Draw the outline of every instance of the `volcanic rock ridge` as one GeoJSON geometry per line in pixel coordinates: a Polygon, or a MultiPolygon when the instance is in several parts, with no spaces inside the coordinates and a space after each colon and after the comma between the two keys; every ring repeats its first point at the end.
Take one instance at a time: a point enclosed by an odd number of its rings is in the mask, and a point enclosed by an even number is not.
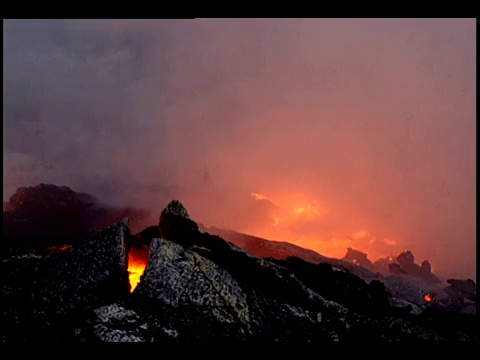
{"type": "Polygon", "coordinates": [[[143,342],[190,343],[210,341],[319,342],[370,340],[392,342],[407,340],[435,340],[439,341],[476,340],[476,287],[474,281],[451,279],[447,288],[415,278],[394,274],[386,277],[365,269],[361,272],[348,271],[361,267],[345,262],[313,262],[294,256],[283,258],[257,256],[237,245],[209,232],[194,221],[180,201],[174,200],[161,212],[158,224],[132,236],[127,218],[86,237],[66,250],[45,256],[35,253],[12,256],[2,260],[3,283],[2,288],[2,342],[52,341],[57,342],[143,342]],[[145,270],[133,292],[128,279],[129,262],[133,249],[148,246],[145,270]]]}

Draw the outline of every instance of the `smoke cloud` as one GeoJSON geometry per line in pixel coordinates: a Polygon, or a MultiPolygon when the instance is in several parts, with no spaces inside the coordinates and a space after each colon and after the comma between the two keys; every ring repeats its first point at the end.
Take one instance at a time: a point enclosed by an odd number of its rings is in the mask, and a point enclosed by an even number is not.
{"type": "Polygon", "coordinates": [[[445,276],[476,278],[476,151],[476,19],[198,19],[194,20],[10,20],[4,21],[4,198],[8,198],[18,186],[31,186],[42,182],[70,186],[73,190],[91,193],[107,203],[145,207],[157,217],[169,199],[181,199],[194,219],[204,224],[230,228],[279,240],[286,240],[317,250],[328,256],[343,256],[348,246],[369,252],[370,259],[411,249],[419,262],[429,258],[435,272],[445,276]]]}

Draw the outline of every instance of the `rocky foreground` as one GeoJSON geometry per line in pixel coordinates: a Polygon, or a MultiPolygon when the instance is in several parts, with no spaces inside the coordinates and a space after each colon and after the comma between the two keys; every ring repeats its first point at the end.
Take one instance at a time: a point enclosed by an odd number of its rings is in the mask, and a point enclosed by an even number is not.
{"type": "MultiPolygon", "coordinates": [[[[472,341],[477,339],[476,315],[435,306],[415,306],[410,300],[397,297],[391,290],[400,278],[366,280],[352,273],[334,267],[330,264],[315,264],[296,257],[278,259],[257,257],[239,247],[203,230],[190,218],[186,209],[177,201],[172,201],[162,212],[158,227],[150,232],[148,264],[138,286],[131,294],[128,276],[128,251],[137,238],[130,235],[127,220],[114,224],[66,250],[49,256],[42,256],[31,253],[4,259],[2,265],[2,342],[147,342],[256,341],[269,342],[273,341],[320,342],[365,340],[393,342],[405,340],[472,341]]],[[[464,287],[476,309],[476,292],[468,282],[455,283],[456,289],[464,287]]],[[[446,296],[460,296],[452,290],[446,296]]]]}

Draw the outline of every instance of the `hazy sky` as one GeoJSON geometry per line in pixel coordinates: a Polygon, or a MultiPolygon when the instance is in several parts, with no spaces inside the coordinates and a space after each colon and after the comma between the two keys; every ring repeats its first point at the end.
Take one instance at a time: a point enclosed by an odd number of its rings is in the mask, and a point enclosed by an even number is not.
{"type": "Polygon", "coordinates": [[[107,202],[148,207],[157,216],[171,197],[182,201],[196,221],[297,243],[330,256],[343,256],[348,246],[369,252],[370,258],[412,250],[418,263],[429,258],[434,271],[446,276],[476,278],[476,20],[470,19],[201,19],[195,20],[8,20],[4,22],[4,198],[10,196],[18,186],[30,186],[43,182],[71,186],[74,190],[89,192],[107,202]]]}

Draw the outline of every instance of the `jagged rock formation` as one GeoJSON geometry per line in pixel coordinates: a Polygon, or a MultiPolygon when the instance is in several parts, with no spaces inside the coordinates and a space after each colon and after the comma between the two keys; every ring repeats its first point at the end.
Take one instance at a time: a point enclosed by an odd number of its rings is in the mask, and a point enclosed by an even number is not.
{"type": "Polygon", "coordinates": [[[380,258],[374,262],[374,269],[378,272],[383,274],[387,274],[391,272],[390,269],[390,265],[392,264],[396,264],[396,259],[391,256],[386,256],[388,257],[380,258]]]}
{"type": "Polygon", "coordinates": [[[110,303],[129,293],[127,266],[127,254],[125,250],[125,239],[128,234],[127,219],[101,231],[80,244],[60,253],[42,258],[40,257],[3,260],[2,271],[4,278],[2,289],[3,326],[2,331],[3,341],[12,341],[63,340],[73,336],[74,328],[70,327],[73,319],[80,320],[84,309],[110,303]]]}
{"type": "Polygon", "coordinates": [[[431,267],[428,261],[423,261],[421,266],[417,265],[414,261],[414,257],[411,251],[407,251],[401,253],[397,258],[398,263],[393,263],[389,264],[389,268],[391,273],[398,274],[403,274],[415,277],[425,282],[432,284],[440,284],[441,280],[431,272],[431,267]]]}
{"type": "Polygon", "coordinates": [[[421,270],[425,273],[431,273],[432,270],[431,265],[428,260],[424,260],[421,264],[421,270]]]}
{"type": "Polygon", "coordinates": [[[442,282],[436,275],[432,273],[431,266],[427,260],[422,261],[420,266],[415,263],[415,259],[413,253],[410,251],[404,251],[395,258],[391,256],[378,259],[374,264],[373,269],[377,271],[386,277],[387,277],[391,274],[395,277],[401,276],[410,277],[425,282],[430,285],[435,285],[439,286],[442,282]]]}
{"type": "Polygon", "coordinates": [[[347,248],[347,252],[343,259],[344,260],[354,263],[355,265],[359,265],[364,267],[370,270],[374,270],[374,266],[373,264],[368,258],[367,254],[357,250],[351,248],[347,248]]]}
{"type": "MultiPolygon", "coordinates": [[[[163,212],[159,225],[160,233],[164,238],[152,239],[149,264],[133,296],[143,306],[133,309],[138,313],[148,308],[150,314],[155,316],[153,323],[162,324],[162,329],[175,329],[172,340],[181,341],[223,339],[276,341],[280,340],[325,341],[348,339],[367,334],[384,340],[410,337],[398,324],[404,320],[384,318],[381,322],[360,315],[334,301],[326,299],[314,290],[321,290],[324,283],[312,281],[315,275],[308,275],[309,266],[318,266],[299,259],[269,261],[257,258],[215,236],[197,231],[194,223],[183,210],[174,215],[168,209],[163,212]]],[[[382,284],[375,283],[368,285],[352,274],[338,274],[340,279],[344,275],[344,280],[336,279],[341,291],[329,288],[334,295],[342,291],[353,295],[356,289],[347,289],[355,281],[359,287],[357,295],[361,293],[368,298],[379,299],[368,305],[370,312],[388,311],[387,293],[382,284]]],[[[417,336],[436,339],[438,335],[410,324],[417,336]]],[[[179,209],[179,203],[173,203],[174,208],[179,209]]],[[[158,330],[164,337],[166,332],[158,330]]],[[[349,303],[350,307],[355,308],[355,304],[349,303]]]]}
{"type": "MultiPolygon", "coordinates": [[[[352,273],[327,264],[315,264],[299,258],[278,259],[257,257],[220,237],[201,231],[180,202],[174,200],[162,212],[157,229],[149,228],[139,237],[130,237],[126,222],[121,222],[62,252],[45,258],[34,257],[8,260],[2,264],[9,280],[3,287],[3,324],[3,342],[39,340],[101,342],[177,342],[186,343],[210,341],[297,341],[301,342],[435,340],[476,340],[475,317],[467,314],[447,314],[440,308],[415,312],[405,303],[392,301],[392,290],[379,281],[366,281],[352,273]],[[150,246],[148,264],[137,288],[130,295],[126,270],[128,242],[140,239],[145,243],[150,237],[150,246]],[[439,324],[437,319],[448,319],[439,324]]],[[[455,287],[467,292],[471,287],[455,283],[455,287]]]]}
{"type": "Polygon", "coordinates": [[[414,264],[414,257],[411,251],[405,251],[407,252],[402,252],[401,254],[397,256],[397,260],[399,263],[400,264],[406,267],[415,265],[414,264]]]}
{"type": "MultiPolygon", "coordinates": [[[[373,338],[386,340],[414,338],[440,339],[441,335],[419,327],[405,319],[394,317],[399,314],[389,303],[389,290],[379,281],[366,282],[347,271],[337,271],[328,264],[317,265],[298,258],[280,259],[258,258],[216,236],[199,232],[195,223],[188,216],[176,215],[167,208],[160,220],[158,233],[152,227],[142,233],[163,237],[152,239],[149,264],[138,287],[133,294],[136,303],[143,305],[133,308],[138,314],[148,309],[148,315],[153,317],[148,329],[158,329],[161,339],[166,336],[175,341],[225,339],[300,340],[304,341],[364,338],[373,338]]],[[[176,210],[180,209],[178,203],[173,203],[176,210]]],[[[179,214],[189,214],[182,208],[179,214]]],[[[407,311],[401,314],[412,315],[407,311]]]]}

